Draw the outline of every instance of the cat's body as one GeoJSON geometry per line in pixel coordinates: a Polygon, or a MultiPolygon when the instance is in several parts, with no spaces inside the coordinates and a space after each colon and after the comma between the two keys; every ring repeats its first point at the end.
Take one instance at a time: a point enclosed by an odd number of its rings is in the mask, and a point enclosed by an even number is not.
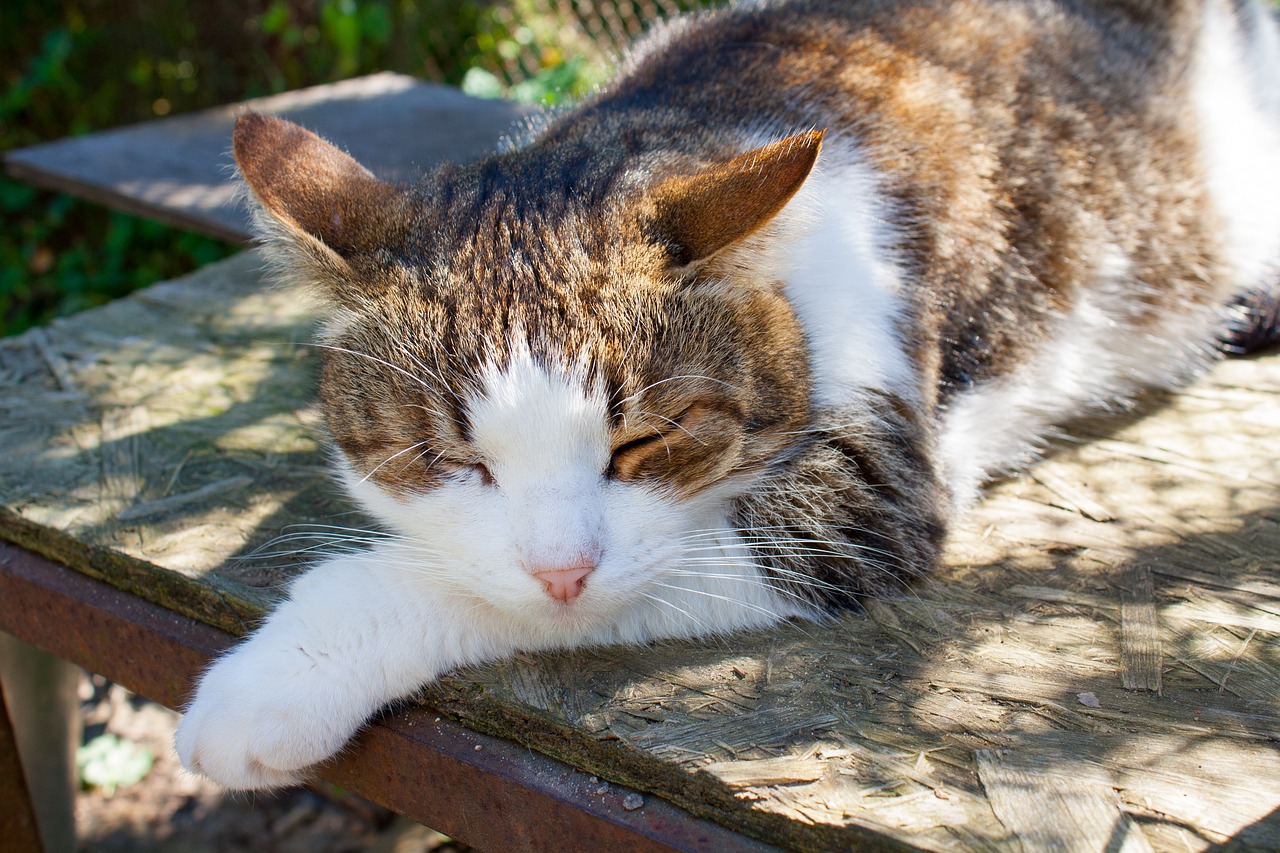
{"type": "Polygon", "coordinates": [[[1054,423],[1180,382],[1208,362],[1224,335],[1271,339],[1275,322],[1231,308],[1242,298],[1271,311],[1280,297],[1280,32],[1270,14],[1249,2],[830,2],[747,5],[669,26],[643,44],[611,88],[549,122],[527,145],[465,167],[444,167],[412,189],[387,186],[318,139],[288,124],[251,115],[239,123],[235,149],[277,264],[330,296],[321,392],[345,485],[390,530],[365,553],[335,557],[310,570],[256,635],[208,672],[177,738],[185,764],[236,788],[286,784],[337,750],[374,710],[451,668],[524,650],[730,631],[848,606],[931,567],[950,522],[988,476],[1024,461],[1054,423]]]}

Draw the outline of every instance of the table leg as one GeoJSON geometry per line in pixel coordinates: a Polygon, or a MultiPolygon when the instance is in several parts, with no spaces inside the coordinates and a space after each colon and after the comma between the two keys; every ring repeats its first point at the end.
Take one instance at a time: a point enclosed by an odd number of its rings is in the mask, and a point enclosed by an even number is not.
{"type": "Polygon", "coordinates": [[[0,726],[0,789],[5,792],[5,802],[0,805],[0,827],[4,827],[6,839],[19,839],[19,844],[5,849],[75,853],[74,799],[75,789],[75,748],[79,741],[80,725],[77,710],[78,669],[74,665],[6,634],[0,633],[0,678],[5,708],[0,726]]]}

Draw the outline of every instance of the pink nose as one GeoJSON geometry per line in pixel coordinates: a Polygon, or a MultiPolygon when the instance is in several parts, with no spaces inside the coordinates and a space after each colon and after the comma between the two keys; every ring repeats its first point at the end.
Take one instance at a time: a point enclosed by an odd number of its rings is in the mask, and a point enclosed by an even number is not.
{"type": "Polygon", "coordinates": [[[539,567],[532,574],[542,582],[549,596],[563,603],[567,603],[578,597],[582,590],[585,579],[596,567],[594,563],[585,560],[572,565],[539,567]]]}

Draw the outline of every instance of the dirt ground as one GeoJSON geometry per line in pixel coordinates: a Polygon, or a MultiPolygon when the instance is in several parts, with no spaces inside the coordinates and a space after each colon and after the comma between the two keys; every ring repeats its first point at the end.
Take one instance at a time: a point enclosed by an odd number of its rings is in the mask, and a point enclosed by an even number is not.
{"type": "Polygon", "coordinates": [[[97,676],[83,675],[80,694],[86,741],[107,732],[149,749],[155,758],[151,769],[142,780],[107,792],[100,788],[80,791],[75,806],[79,850],[101,853],[349,853],[368,851],[375,853],[460,853],[471,849],[443,835],[409,821],[352,794],[320,785],[269,795],[232,794],[183,770],[171,746],[179,715],[97,676]]]}

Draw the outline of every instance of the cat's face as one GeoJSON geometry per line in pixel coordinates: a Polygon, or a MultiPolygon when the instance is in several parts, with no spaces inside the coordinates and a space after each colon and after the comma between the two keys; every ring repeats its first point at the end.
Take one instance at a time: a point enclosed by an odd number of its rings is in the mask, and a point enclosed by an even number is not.
{"type": "MultiPolygon", "coordinates": [[[[443,171],[413,191],[393,191],[364,173],[348,175],[340,194],[306,194],[346,164],[326,146],[316,157],[330,172],[282,159],[300,201],[273,197],[278,186],[254,171],[263,141],[237,139],[237,155],[249,183],[276,221],[277,260],[321,281],[335,308],[321,335],[324,359],[320,393],[344,480],[354,495],[406,540],[406,568],[441,586],[538,624],[590,627],[678,581],[688,556],[710,548],[736,497],[795,444],[808,419],[809,383],[803,333],[776,283],[731,281],[726,271],[703,261],[759,224],[728,223],[726,237],[699,223],[670,224],[691,212],[653,192],[587,202],[575,194],[547,190],[547,176],[522,176],[518,160],[443,171]],[[699,232],[680,240],[680,228],[699,232]]],[[[766,200],[766,219],[795,191],[790,186],[785,198],[766,200]]],[[[716,195],[734,190],[716,173],[716,195]]]]}
{"type": "MultiPolygon", "coordinates": [[[[326,337],[321,391],[330,433],[345,459],[347,483],[361,500],[400,533],[423,543],[428,576],[494,604],[542,620],[594,621],[644,595],[683,554],[707,548],[733,497],[794,441],[807,413],[803,344],[794,314],[777,291],[672,277],[659,254],[611,245],[604,228],[595,233],[594,264],[562,262],[579,249],[588,224],[570,223],[571,242],[558,233],[476,234],[467,242],[450,235],[415,244],[426,265],[366,266],[364,281],[383,279],[360,303],[344,306],[326,337]]],[[[471,214],[447,210],[441,221],[463,223],[471,214]]]]}

